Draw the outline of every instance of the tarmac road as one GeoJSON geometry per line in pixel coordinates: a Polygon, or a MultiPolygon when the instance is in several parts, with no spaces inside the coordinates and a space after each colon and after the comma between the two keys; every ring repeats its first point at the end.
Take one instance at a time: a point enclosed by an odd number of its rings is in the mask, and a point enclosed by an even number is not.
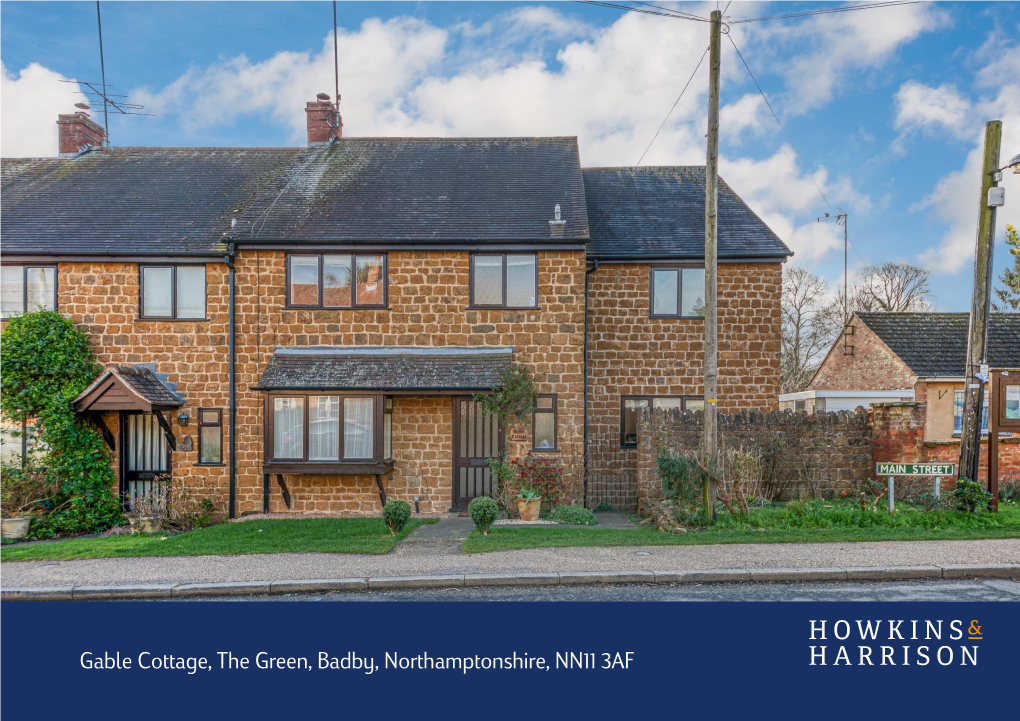
{"type": "Polygon", "coordinates": [[[763,583],[655,584],[634,584],[583,586],[527,586],[474,588],[426,589],[261,596],[221,596],[204,598],[168,599],[172,602],[187,602],[191,600],[305,602],[466,601],[814,601],[971,601],[1020,601],[1020,581],[1005,579],[982,579],[978,580],[928,580],[893,582],[763,583]]]}

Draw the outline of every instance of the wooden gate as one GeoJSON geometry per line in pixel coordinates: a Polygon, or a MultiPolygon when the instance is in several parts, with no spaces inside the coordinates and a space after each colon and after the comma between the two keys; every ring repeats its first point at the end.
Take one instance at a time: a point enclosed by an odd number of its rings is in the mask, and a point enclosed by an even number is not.
{"type": "Polygon", "coordinates": [[[505,448],[504,430],[496,416],[485,412],[481,402],[459,396],[453,398],[453,508],[464,509],[474,497],[493,495],[496,489],[496,480],[488,466],[488,459],[497,457],[505,448]]]}

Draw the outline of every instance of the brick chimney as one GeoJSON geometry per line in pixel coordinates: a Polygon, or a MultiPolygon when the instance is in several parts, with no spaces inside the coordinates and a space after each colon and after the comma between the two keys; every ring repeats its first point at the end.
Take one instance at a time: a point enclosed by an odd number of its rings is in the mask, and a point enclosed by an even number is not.
{"type": "Polygon", "coordinates": [[[105,138],[105,133],[102,127],[90,119],[89,115],[84,112],[77,112],[73,114],[58,115],[59,141],[59,156],[64,158],[77,156],[84,145],[102,148],[105,138]]]}
{"type": "Polygon", "coordinates": [[[335,130],[328,125],[328,116],[334,111],[334,107],[327,99],[306,103],[307,147],[314,147],[328,146],[331,139],[334,135],[338,138],[342,136],[342,119],[340,119],[339,126],[335,130]]]}

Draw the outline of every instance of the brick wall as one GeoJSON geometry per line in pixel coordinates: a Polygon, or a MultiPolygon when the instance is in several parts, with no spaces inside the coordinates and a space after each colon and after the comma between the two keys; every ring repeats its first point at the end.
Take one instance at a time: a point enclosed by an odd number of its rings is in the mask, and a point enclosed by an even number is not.
{"type": "Polygon", "coordinates": [[[807,390],[891,390],[913,388],[915,380],[910,370],[865,324],[855,317],[850,325],[854,332],[846,341],[853,346],[853,354],[844,354],[844,339],[840,338],[834,345],[814,376],[807,390]]]}
{"type": "MultiPolygon", "coordinates": [[[[228,466],[198,466],[197,408],[219,408],[224,410],[223,446],[225,461],[229,440],[228,413],[228,373],[227,342],[228,338],[227,269],[223,264],[206,264],[208,294],[207,301],[207,321],[197,322],[139,320],[139,270],[135,263],[59,263],[58,268],[58,310],[89,334],[100,365],[156,363],[157,372],[167,373],[187,399],[182,409],[194,420],[185,428],[176,422],[178,412],[171,413],[171,426],[179,445],[186,435],[192,437],[192,450],[172,452],[172,472],[176,478],[181,478],[198,498],[208,497],[225,511],[228,495],[228,466]]],[[[117,413],[107,413],[104,419],[110,429],[120,442],[117,413]]],[[[120,460],[113,454],[114,469],[120,460]]]]}
{"type": "MultiPolygon", "coordinates": [[[[873,476],[872,435],[866,412],[825,412],[815,415],[797,414],[787,411],[766,412],[746,412],[719,415],[719,443],[722,448],[775,449],[769,465],[772,486],[779,498],[814,496],[828,498],[873,476]]],[[[638,494],[640,498],[662,497],[661,484],[657,470],[657,458],[662,449],[685,451],[700,449],[704,415],[700,412],[651,411],[643,413],[639,426],[638,469],[638,494]]]]}
{"type": "MultiPolygon", "coordinates": [[[[903,461],[910,463],[940,462],[959,464],[960,440],[926,440],[926,418],[930,417],[925,403],[909,403],[894,403],[875,405],[870,411],[875,462],[903,461]]],[[[1012,437],[999,437],[999,483],[1020,482],[1020,435],[1014,433],[1012,437]]],[[[979,473],[979,480],[987,484],[988,441],[981,442],[979,473]]],[[[944,490],[951,488],[956,479],[944,478],[942,482],[944,490]]]]}
{"type": "MultiPolygon", "coordinates": [[[[289,309],[285,307],[285,253],[273,251],[243,251],[237,257],[237,373],[238,397],[237,512],[241,513],[262,510],[263,396],[249,387],[255,385],[276,346],[515,346],[514,359],[531,369],[539,393],[558,393],[559,442],[562,448],[580,444],[583,423],[583,342],[585,253],[581,252],[539,252],[539,308],[532,310],[474,310],[468,308],[469,256],[466,252],[391,252],[388,256],[390,310],[289,309]]],[[[452,501],[452,404],[449,397],[398,397],[395,403],[393,425],[395,472],[384,479],[388,496],[412,501],[419,494],[422,512],[446,511],[452,501]]],[[[378,490],[373,476],[287,476],[287,482],[296,507],[357,512],[378,512],[378,490]]],[[[274,478],[271,489],[271,511],[286,510],[274,478]]],[[[508,443],[508,454],[523,455],[531,443],[508,443]]],[[[582,488],[571,488],[567,496],[579,499],[582,488]]]]}

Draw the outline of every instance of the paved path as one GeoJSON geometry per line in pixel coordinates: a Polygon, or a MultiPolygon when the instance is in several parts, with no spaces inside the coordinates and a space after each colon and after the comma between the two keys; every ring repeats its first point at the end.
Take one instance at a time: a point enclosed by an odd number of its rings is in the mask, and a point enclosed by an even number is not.
{"type": "Polygon", "coordinates": [[[786,544],[729,544],[694,546],[563,548],[532,549],[473,554],[459,552],[455,541],[423,537],[421,542],[406,543],[384,556],[312,553],[269,554],[242,556],[158,557],[64,561],[3,562],[0,566],[0,582],[5,588],[39,586],[91,586],[156,583],[187,583],[399,576],[512,573],[552,573],[578,571],[680,570],[848,567],[1020,563],[1020,538],[992,540],[786,544]]]}
{"type": "Polygon", "coordinates": [[[342,592],[338,593],[208,597],[203,600],[244,601],[382,602],[393,601],[586,601],[604,602],[635,601],[891,601],[931,602],[962,601],[1020,601],[1020,582],[1007,579],[981,579],[977,580],[930,580],[899,582],[781,583],[751,583],[652,585],[549,586],[545,587],[526,586],[368,591],[359,593],[342,592]]]}

